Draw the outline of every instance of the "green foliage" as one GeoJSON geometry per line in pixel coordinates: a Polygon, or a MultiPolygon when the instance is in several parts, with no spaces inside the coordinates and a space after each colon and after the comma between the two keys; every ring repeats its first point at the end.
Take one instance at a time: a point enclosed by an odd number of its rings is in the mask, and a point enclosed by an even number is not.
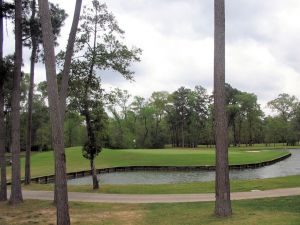
{"type": "Polygon", "coordinates": [[[81,116],[76,112],[68,111],[65,116],[64,127],[64,136],[65,140],[64,142],[66,147],[81,146],[83,146],[86,140],[86,133],[84,123],[84,118],[81,116]]]}
{"type": "MultiPolygon", "coordinates": [[[[123,38],[124,32],[119,26],[113,14],[109,12],[105,4],[100,4],[99,1],[94,0],[91,7],[84,7],[81,18],[81,22],[76,41],[76,48],[75,52],[77,55],[76,59],[72,63],[72,73],[70,85],[70,107],[80,113],[85,117],[87,132],[87,140],[83,150],[83,155],[92,161],[99,153],[102,146],[108,142],[113,143],[113,137],[108,138],[106,129],[107,125],[108,117],[104,109],[105,100],[101,86],[101,80],[100,75],[102,70],[112,70],[118,73],[128,80],[132,80],[134,72],[130,68],[132,63],[138,61],[141,50],[137,48],[129,48],[122,42],[123,38]]],[[[123,147],[123,142],[128,140],[128,136],[123,136],[123,132],[121,128],[121,124],[117,124],[120,129],[119,132],[113,133],[117,135],[114,146],[123,147]]]]}
{"type": "MultiPolygon", "coordinates": [[[[23,1],[23,22],[22,26],[23,32],[23,42],[24,46],[32,48],[32,36],[35,36],[36,39],[38,44],[38,51],[40,51],[39,47],[42,43],[42,34],[39,14],[38,11],[37,0],[27,0],[23,1]],[[32,20],[32,7],[35,7],[35,11],[36,11],[34,20],[33,18],[32,20]]],[[[53,32],[55,40],[55,44],[58,45],[57,40],[66,19],[68,15],[66,13],[64,9],[58,8],[60,7],[56,4],[49,3],[50,9],[51,21],[53,29],[53,32]]]]}

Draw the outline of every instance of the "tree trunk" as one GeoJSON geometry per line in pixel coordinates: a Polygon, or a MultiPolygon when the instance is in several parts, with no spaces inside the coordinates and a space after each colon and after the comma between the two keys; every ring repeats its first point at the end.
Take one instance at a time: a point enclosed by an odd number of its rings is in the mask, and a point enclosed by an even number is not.
{"type": "Polygon", "coordinates": [[[182,148],[186,147],[185,146],[184,133],[184,122],[182,119],[181,130],[181,134],[182,144],[182,148]]]}
{"type": "MultiPolygon", "coordinates": [[[[7,183],[6,174],[6,168],[5,147],[5,135],[4,104],[4,78],[2,73],[3,69],[3,14],[1,9],[0,12],[0,70],[1,74],[0,83],[0,160],[1,178],[0,197],[0,201],[6,201],[7,199],[7,188],[6,181],[7,183]]],[[[2,8],[3,2],[4,1],[0,0],[0,8],[2,8]]]]}
{"type": "Polygon", "coordinates": [[[93,189],[95,190],[99,189],[99,183],[96,172],[94,162],[94,158],[91,158],[90,160],[90,164],[92,176],[93,184],[93,189]]]}
{"type": "MultiPolygon", "coordinates": [[[[61,112],[62,122],[61,126],[63,131],[63,122],[65,117],[66,105],[66,101],[68,93],[69,82],[70,72],[71,63],[76,35],[77,30],[79,21],[81,8],[82,4],[82,0],[76,0],[75,10],[74,12],[72,24],[67,46],[64,66],[62,78],[60,93],[60,106],[61,112]]],[[[55,185],[54,192],[54,204],[56,204],[56,195],[57,190],[55,185]]]]}
{"type": "Polygon", "coordinates": [[[69,225],[70,221],[68,201],[67,183],[66,170],[66,158],[64,148],[64,135],[62,125],[63,120],[61,114],[59,98],[58,93],[58,88],[56,76],[56,63],[54,49],[54,36],[52,30],[51,19],[49,9],[49,4],[47,0],[39,0],[39,5],[41,21],[43,41],[45,57],[46,72],[47,80],[47,88],[49,104],[50,114],[52,133],[52,140],[55,156],[55,175],[56,197],[57,219],[57,225],[69,225]]]}
{"type": "Polygon", "coordinates": [[[252,128],[252,122],[253,121],[249,120],[249,146],[252,146],[253,141],[252,128]]]}
{"type": "Polygon", "coordinates": [[[145,143],[148,135],[148,131],[149,133],[147,126],[147,119],[148,118],[144,117],[144,126],[145,130],[143,140],[143,145],[145,148],[145,143]]]}
{"type": "Polygon", "coordinates": [[[12,165],[12,182],[11,189],[10,204],[14,205],[23,202],[21,187],[21,181],[20,158],[20,87],[21,77],[22,55],[22,4],[21,0],[15,0],[15,61],[13,78],[12,103],[11,133],[12,143],[11,142],[12,165]]]}
{"type": "Polygon", "coordinates": [[[5,148],[5,131],[4,112],[4,100],[3,79],[1,79],[0,82],[0,160],[1,174],[1,178],[0,197],[0,201],[6,201],[7,199],[7,187],[6,182],[7,184],[6,173],[6,167],[5,148]]]}
{"type": "Polygon", "coordinates": [[[241,137],[242,123],[241,119],[239,119],[239,124],[238,137],[238,147],[240,147],[241,143],[241,137]]]}
{"type": "Polygon", "coordinates": [[[236,127],[236,123],[234,119],[233,122],[233,131],[234,143],[233,144],[235,148],[237,145],[237,136],[236,132],[237,134],[236,127]]]}
{"type": "Polygon", "coordinates": [[[76,35],[78,25],[79,21],[82,2],[82,0],[76,0],[75,10],[74,13],[73,20],[67,46],[63,71],[61,86],[60,91],[60,105],[62,118],[64,118],[66,109],[66,100],[68,93],[69,82],[69,78],[71,63],[76,35]]]}
{"type": "MultiPolygon", "coordinates": [[[[93,63],[91,66],[90,72],[87,83],[86,82],[85,94],[84,115],[85,113],[87,132],[89,145],[93,146],[91,147],[96,147],[96,141],[94,131],[92,125],[91,117],[89,109],[90,108],[89,103],[89,89],[92,76],[93,67],[93,63]]],[[[92,175],[93,185],[93,189],[99,189],[99,186],[97,176],[95,172],[94,160],[95,154],[94,152],[90,152],[91,157],[90,160],[91,169],[92,175]]]]}
{"type": "Polygon", "coordinates": [[[224,0],[215,0],[215,32],[214,61],[214,96],[215,118],[215,127],[216,149],[216,185],[215,183],[216,192],[215,215],[220,217],[224,217],[228,216],[232,214],[230,196],[229,170],[228,161],[227,129],[227,119],[225,105],[225,4],[224,0]]]}
{"type": "Polygon", "coordinates": [[[32,106],[33,100],[34,80],[34,74],[37,46],[38,44],[35,35],[34,26],[34,22],[36,11],[36,2],[37,1],[33,0],[31,8],[32,12],[31,19],[31,28],[30,26],[31,31],[32,49],[31,56],[30,77],[30,81],[28,97],[28,111],[27,126],[26,147],[25,168],[25,183],[26,185],[30,184],[31,180],[30,163],[32,140],[32,106]]]}

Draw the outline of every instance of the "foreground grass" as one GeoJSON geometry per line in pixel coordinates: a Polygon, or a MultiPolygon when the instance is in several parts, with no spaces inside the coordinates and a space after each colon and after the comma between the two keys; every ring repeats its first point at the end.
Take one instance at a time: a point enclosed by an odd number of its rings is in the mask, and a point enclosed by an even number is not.
{"type": "MultiPolygon", "coordinates": [[[[199,182],[195,183],[166,184],[156,185],[102,185],[99,191],[93,191],[91,185],[78,186],[76,185],[71,186],[70,184],[68,187],[68,191],[73,192],[96,192],[100,193],[121,194],[179,194],[202,193],[212,193],[215,191],[214,182],[199,182]]],[[[300,175],[295,176],[282,177],[266,179],[244,180],[231,180],[231,192],[238,192],[256,190],[266,190],[284,188],[300,187],[300,175]]],[[[53,184],[32,184],[29,186],[22,187],[26,190],[34,190],[53,191],[53,184]]]]}
{"type": "MultiPolygon", "coordinates": [[[[70,212],[72,224],[83,225],[91,224],[95,225],[99,224],[104,225],[165,225],[203,225],[250,225],[299,225],[300,217],[300,196],[295,196],[291,197],[273,198],[267,199],[253,200],[233,201],[233,216],[226,219],[217,218],[213,216],[214,203],[195,203],[149,204],[119,204],[75,203],[70,203],[70,212]]],[[[0,220],[0,225],[15,225],[20,224],[24,225],[35,224],[48,225],[55,224],[55,208],[47,201],[35,201],[31,200],[15,207],[10,206],[6,203],[0,203],[0,209],[1,213],[0,220]]]]}
{"type": "MultiPolygon", "coordinates": [[[[124,166],[186,166],[209,165],[215,165],[215,151],[212,149],[205,149],[199,148],[197,149],[161,149],[153,150],[139,149],[117,150],[104,149],[96,159],[96,167],[98,168],[124,166]]],[[[231,165],[240,164],[257,163],[274,159],[287,154],[287,151],[273,150],[266,150],[254,151],[253,148],[242,149],[244,150],[231,149],[229,152],[229,161],[231,165]]],[[[31,160],[31,173],[33,177],[38,176],[49,175],[54,173],[53,164],[54,166],[53,157],[53,152],[42,152],[44,153],[33,154],[31,160]]],[[[89,168],[89,161],[83,158],[81,147],[66,148],[67,164],[67,171],[70,172],[90,169],[89,168]]],[[[24,158],[21,160],[22,176],[24,176],[24,158]]],[[[8,168],[8,177],[10,177],[11,170],[8,168]]]]}

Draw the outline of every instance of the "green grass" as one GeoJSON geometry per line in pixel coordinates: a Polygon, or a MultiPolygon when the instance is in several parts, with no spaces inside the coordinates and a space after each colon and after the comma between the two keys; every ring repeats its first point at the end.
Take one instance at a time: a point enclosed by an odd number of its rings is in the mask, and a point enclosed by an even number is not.
{"type": "MultiPolygon", "coordinates": [[[[110,225],[210,225],[299,225],[300,217],[300,196],[295,196],[291,197],[287,197],[253,200],[233,201],[233,216],[223,219],[213,216],[214,202],[202,203],[188,203],[156,204],[115,204],[81,203],[77,202],[70,203],[70,212],[72,224],[81,225],[93,224],[110,225]]],[[[55,224],[55,209],[51,202],[45,201],[36,201],[30,200],[18,206],[12,207],[5,203],[0,203],[0,225],[14,225],[18,224],[27,225],[35,224],[48,225],[55,224]]]]}
{"type": "MultiPolygon", "coordinates": [[[[214,182],[197,182],[195,183],[167,184],[153,185],[102,185],[97,192],[99,193],[122,194],[180,194],[203,193],[214,193],[214,182]]],[[[300,175],[295,176],[291,176],[265,179],[245,180],[231,180],[231,192],[238,192],[256,190],[266,190],[284,188],[300,187],[300,175]]],[[[73,192],[94,192],[91,185],[68,185],[68,191],[73,192]]],[[[32,184],[29,186],[25,186],[22,188],[29,190],[36,190],[53,191],[53,184],[32,184]]]]}
{"type": "MultiPolygon", "coordinates": [[[[200,148],[198,149],[161,149],[153,150],[139,149],[117,150],[104,149],[96,159],[96,167],[98,168],[124,166],[186,166],[209,165],[214,165],[215,161],[215,151],[212,149],[204,149],[200,148]]],[[[229,156],[229,161],[231,165],[238,164],[256,163],[274,159],[287,154],[287,151],[273,150],[261,150],[258,152],[247,152],[253,150],[253,148],[241,149],[230,149],[229,156]]],[[[33,177],[53,174],[54,172],[53,151],[33,154],[31,158],[31,172],[33,177]]],[[[81,147],[66,148],[67,164],[67,171],[70,172],[90,169],[89,168],[89,161],[82,157],[81,147]]],[[[24,158],[21,159],[22,167],[22,176],[24,176],[24,158]]],[[[8,177],[10,177],[10,169],[8,169],[8,177]]]]}

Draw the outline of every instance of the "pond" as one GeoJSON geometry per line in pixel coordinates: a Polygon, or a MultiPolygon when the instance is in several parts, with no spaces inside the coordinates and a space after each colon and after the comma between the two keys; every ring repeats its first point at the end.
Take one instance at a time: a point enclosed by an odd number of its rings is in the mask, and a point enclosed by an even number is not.
{"type": "MultiPolygon", "coordinates": [[[[183,183],[200,182],[207,181],[211,181],[215,179],[215,171],[193,171],[181,172],[175,171],[171,172],[151,171],[147,171],[143,172],[139,171],[137,172],[120,172],[103,174],[99,175],[100,184],[160,184],[183,183]]],[[[234,180],[239,180],[258,179],[296,175],[300,174],[300,150],[290,150],[292,156],[282,161],[272,165],[260,168],[255,169],[237,170],[230,170],[230,178],[234,180]]],[[[92,183],[91,177],[85,177],[81,178],[73,179],[68,181],[68,184],[73,185],[87,185],[92,183]]]]}

